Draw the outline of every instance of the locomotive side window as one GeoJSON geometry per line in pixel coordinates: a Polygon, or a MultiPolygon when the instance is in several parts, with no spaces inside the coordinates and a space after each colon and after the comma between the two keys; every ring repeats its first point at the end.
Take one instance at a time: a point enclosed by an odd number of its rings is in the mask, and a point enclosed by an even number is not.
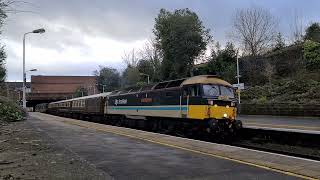
{"type": "Polygon", "coordinates": [[[192,96],[199,96],[200,94],[200,89],[198,85],[193,85],[191,86],[185,87],[183,90],[183,96],[189,96],[187,95],[192,96]]]}
{"type": "Polygon", "coordinates": [[[190,87],[189,88],[189,95],[192,96],[199,96],[200,94],[199,86],[195,85],[190,87]]]}

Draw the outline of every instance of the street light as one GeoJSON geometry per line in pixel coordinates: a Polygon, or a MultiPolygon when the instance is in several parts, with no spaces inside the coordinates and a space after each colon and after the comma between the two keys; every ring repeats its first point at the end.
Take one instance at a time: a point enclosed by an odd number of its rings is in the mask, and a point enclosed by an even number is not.
{"type": "Polygon", "coordinates": [[[31,69],[27,71],[25,72],[33,72],[38,70],[36,69],[31,69]]]}
{"type": "Polygon", "coordinates": [[[140,73],[140,75],[147,76],[147,84],[151,83],[150,82],[150,75],[144,73],[140,73]]]}
{"type": "MultiPolygon", "coordinates": [[[[23,85],[22,90],[23,88],[23,108],[26,108],[26,85],[25,87],[26,82],[26,78],[25,63],[25,39],[27,34],[35,33],[39,33],[41,34],[45,32],[45,29],[41,28],[39,29],[37,29],[30,32],[25,33],[23,37],[23,85]]],[[[34,71],[37,69],[31,69],[34,71]]]]}

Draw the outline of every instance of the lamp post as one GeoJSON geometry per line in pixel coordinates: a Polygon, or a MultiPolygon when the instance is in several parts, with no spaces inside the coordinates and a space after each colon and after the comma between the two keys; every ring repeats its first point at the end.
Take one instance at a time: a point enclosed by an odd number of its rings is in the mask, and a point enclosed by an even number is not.
{"type": "Polygon", "coordinates": [[[236,58],[237,62],[237,76],[236,76],[238,84],[238,99],[239,105],[241,103],[240,96],[240,78],[241,76],[239,72],[239,59],[238,54],[239,50],[237,50],[236,58]]]}
{"type": "Polygon", "coordinates": [[[27,34],[36,33],[40,33],[40,34],[45,32],[45,29],[41,28],[42,29],[37,29],[30,32],[25,33],[23,37],[23,85],[22,90],[23,88],[23,108],[26,108],[26,85],[25,87],[26,83],[26,78],[25,63],[25,39],[27,34]]]}
{"type": "Polygon", "coordinates": [[[150,82],[150,75],[144,73],[140,73],[140,75],[147,76],[147,84],[151,83],[150,82]]]}

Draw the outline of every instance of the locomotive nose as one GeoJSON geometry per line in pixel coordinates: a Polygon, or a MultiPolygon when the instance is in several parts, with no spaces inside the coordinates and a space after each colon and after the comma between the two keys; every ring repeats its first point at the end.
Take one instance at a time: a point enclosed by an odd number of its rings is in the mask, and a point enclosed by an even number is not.
{"type": "Polygon", "coordinates": [[[227,105],[227,106],[210,105],[209,106],[209,114],[210,118],[217,119],[230,119],[234,120],[236,115],[236,111],[235,107],[231,107],[227,105]]]}

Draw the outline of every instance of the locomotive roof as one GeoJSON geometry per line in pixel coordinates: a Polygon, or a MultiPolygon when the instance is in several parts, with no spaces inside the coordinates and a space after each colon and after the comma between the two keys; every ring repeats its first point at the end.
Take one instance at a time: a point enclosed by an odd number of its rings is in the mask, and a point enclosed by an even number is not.
{"type": "Polygon", "coordinates": [[[218,76],[214,75],[201,75],[197,76],[192,77],[173,80],[165,81],[154,84],[147,85],[140,88],[135,87],[127,88],[124,90],[118,90],[111,92],[102,93],[88,96],[81,97],[70,99],[54,102],[52,104],[56,103],[67,102],[75,100],[87,99],[104,96],[123,94],[138,92],[146,90],[152,90],[165,88],[174,87],[182,87],[183,85],[196,84],[217,84],[231,87],[233,86],[229,83],[219,78],[218,76]],[[132,91],[130,90],[135,89],[135,91],[130,92],[132,91]]]}
{"type": "Polygon", "coordinates": [[[221,79],[214,75],[198,75],[200,76],[195,76],[188,78],[182,82],[180,86],[191,84],[217,84],[231,87],[233,86],[229,83],[221,79]]]}
{"type": "Polygon", "coordinates": [[[178,79],[166,81],[158,82],[159,83],[138,87],[127,87],[126,89],[113,91],[110,95],[115,95],[133,93],[149,90],[155,90],[168,88],[175,87],[182,87],[183,85],[194,84],[217,84],[231,87],[233,86],[229,83],[219,78],[218,76],[214,75],[198,75],[200,76],[195,76],[187,78],[178,79]]]}

